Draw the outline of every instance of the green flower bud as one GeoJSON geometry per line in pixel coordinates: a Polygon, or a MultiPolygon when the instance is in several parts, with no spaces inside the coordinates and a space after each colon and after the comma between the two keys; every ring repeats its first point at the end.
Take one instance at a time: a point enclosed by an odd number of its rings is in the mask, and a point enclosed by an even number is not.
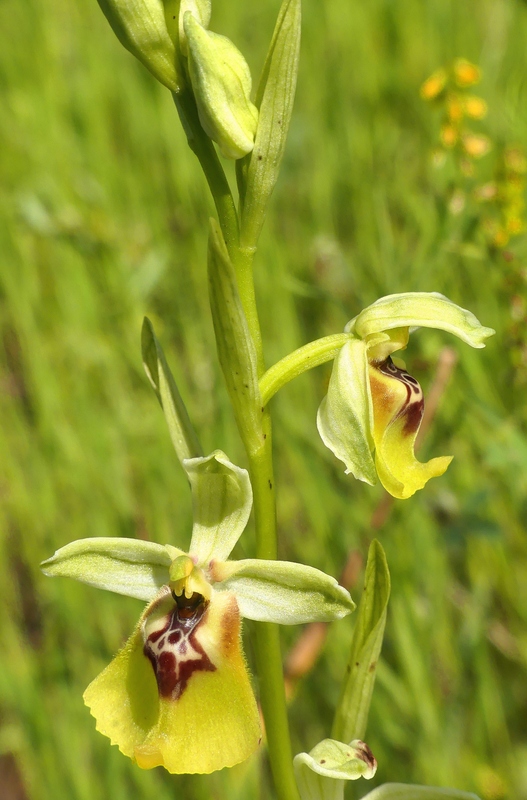
{"type": "Polygon", "coordinates": [[[187,11],[184,16],[184,32],[187,40],[189,73],[196,100],[201,125],[209,137],[218,144],[221,152],[227,158],[238,159],[252,151],[258,122],[258,109],[250,102],[251,78],[249,68],[243,56],[230,40],[223,36],[206,30],[191,12],[187,11]]]}
{"type": "Polygon", "coordinates": [[[172,91],[178,91],[180,82],[177,72],[175,46],[168,32],[165,17],[169,6],[177,7],[177,0],[106,0],[98,0],[100,6],[115,33],[123,46],[139,59],[160,82],[172,91]]]}
{"type": "Polygon", "coordinates": [[[179,14],[179,37],[181,52],[186,56],[188,53],[187,41],[184,29],[184,16],[187,11],[191,13],[201,24],[203,27],[207,28],[209,24],[211,15],[211,0],[181,0],[179,14]]]}

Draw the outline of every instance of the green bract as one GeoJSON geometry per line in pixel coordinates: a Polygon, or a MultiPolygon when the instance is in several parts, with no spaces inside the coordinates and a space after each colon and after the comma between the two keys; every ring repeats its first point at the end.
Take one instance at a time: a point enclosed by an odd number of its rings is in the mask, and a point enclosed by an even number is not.
{"type": "Polygon", "coordinates": [[[430,478],[444,473],[452,457],[435,458],[424,464],[415,459],[414,447],[424,408],[422,391],[417,381],[403,369],[393,363],[391,353],[406,347],[410,330],[416,327],[432,327],[450,332],[475,348],[481,348],[494,331],[481,325],[474,315],[437,293],[404,293],[384,297],[364,310],[345,327],[351,338],[341,349],[335,360],[326,398],[322,401],[317,418],[318,430],[324,442],[355,477],[373,485],[378,475],[383,485],[395,498],[407,498],[423,487],[430,478]]]}
{"type": "Polygon", "coordinates": [[[177,0],[105,0],[98,0],[100,6],[115,33],[125,48],[140,60],[158,80],[173,92],[179,91],[180,78],[176,66],[176,49],[168,31],[165,16],[165,5],[167,14],[172,7],[177,14],[179,4],[177,0]]]}
{"type": "Polygon", "coordinates": [[[201,124],[208,136],[219,145],[220,150],[226,158],[235,159],[241,158],[253,149],[258,120],[258,111],[250,100],[250,95],[252,82],[249,68],[242,54],[228,38],[205,29],[191,12],[184,13],[183,24],[188,52],[188,69],[195,97],[201,124]]]}
{"type": "Polygon", "coordinates": [[[145,769],[163,764],[170,772],[208,772],[243,761],[260,743],[258,714],[240,644],[240,616],[285,624],[339,619],[355,608],[347,591],[332,578],[313,568],[294,563],[257,560],[227,561],[246,525],[252,508],[252,491],[247,471],[232,464],[220,450],[208,456],[182,460],[192,490],[194,525],[188,554],[170,545],[119,538],[91,538],[70,543],[41,565],[46,575],[72,577],[82,582],[150,602],[130,639],[109,666],[87,688],[84,699],[97,721],[97,729],[145,769]]]}
{"type": "Polygon", "coordinates": [[[326,739],[317,744],[309,753],[299,753],[294,760],[295,774],[301,800],[343,800],[345,781],[356,780],[360,778],[371,779],[376,773],[377,763],[370,749],[365,743],[358,739],[354,740],[347,745],[332,739],[326,739]]]}

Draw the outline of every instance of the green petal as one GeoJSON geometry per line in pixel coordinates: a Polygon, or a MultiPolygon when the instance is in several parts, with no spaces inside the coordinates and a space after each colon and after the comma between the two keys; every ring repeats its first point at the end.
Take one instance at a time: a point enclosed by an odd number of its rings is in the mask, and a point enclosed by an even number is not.
{"type": "Polygon", "coordinates": [[[347,590],[338,584],[336,580],[317,569],[296,563],[281,561],[269,561],[257,559],[248,559],[223,563],[215,563],[210,571],[212,579],[218,582],[215,588],[219,590],[226,589],[235,593],[241,615],[251,619],[289,625],[317,621],[330,621],[341,618],[354,610],[355,606],[347,590]]]}
{"type": "Polygon", "coordinates": [[[98,537],[78,540],[70,543],[57,551],[52,557],[41,564],[44,573],[49,576],[69,577],[95,587],[147,601],[152,600],[163,585],[168,583],[170,564],[182,551],[170,546],[165,547],[156,543],[124,538],[110,538],[98,537]]]}
{"type": "Polygon", "coordinates": [[[346,330],[364,339],[380,332],[403,327],[427,327],[439,329],[452,333],[473,347],[480,348],[485,347],[485,340],[496,332],[492,329],[482,326],[476,317],[469,311],[460,307],[439,293],[409,292],[385,296],[366,308],[346,326],[346,330]]]}
{"type": "Polygon", "coordinates": [[[372,455],[373,447],[373,415],[368,374],[367,349],[363,341],[352,338],[341,349],[335,360],[327,394],[320,406],[317,417],[317,427],[324,443],[346,466],[346,472],[371,485],[376,484],[376,471],[372,455]]]}
{"type": "Polygon", "coordinates": [[[345,780],[356,780],[360,778],[371,779],[375,774],[377,767],[376,761],[368,746],[360,740],[354,740],[349,745],[330,739],[325,739],[315,746],[309,753],[299,753],[294,760],[295,775],[300,794],[302,800],[340,800],[343,796],[345,780]]]}
{"type": "Polygon", "coordinates": [[[407,784],[393,783],[387,783],[375,788],[376,789],[364,796],[362,800],[479,800],[478,796],[474,794],[454,789],[423,786],[407,784]]]}
{"type": "Polygon", "coordinates": [[[184,460],[183,465],[189,478],[192,490],[194,523],[189,552],[192,556],[196,556],[198,565],[206,565],[212,559],[223,561],[228,557],[246,526],[252,508],[252,489],[247,471],[234,465],[221,450],[217,450],[209,456],[184,460]]]}
{"type": "MultiPolygon", "coordinates": [[[[144,769],[162,765],[171,773],[208,773],[243,761],[259,746],[260,730],[258,713],[241,649],[239,613],[233,595],[223,594],[215,595],[208,607],[198,634],[199,644],[213,663],[213,669],[193,672],[177,698],[160,696],[152,664],[143,651],[143,622],[147,621],[152,607],[147,609],[134,633],[125,646],[111,663],[87,688],[84,698],[97,722],[97,730],[111,739],[123,753],[133,759],[144,769]]],[[[166,595],[154,602],[166,602],[166,595]]]]}

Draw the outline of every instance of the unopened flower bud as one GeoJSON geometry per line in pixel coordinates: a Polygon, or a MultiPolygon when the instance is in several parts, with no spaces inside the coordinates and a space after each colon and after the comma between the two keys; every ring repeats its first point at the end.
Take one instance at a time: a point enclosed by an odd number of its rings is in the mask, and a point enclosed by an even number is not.
{"type": "Polygon", "coordinates": [[[161,0],[98,0],[100,6],[116,35],[126,49],[139,59],[160,82],[172,91],[178,91],[179,83],[175,62],[176,58],[174,44],[168,32],[165,17],[165,3],[161,0]]]}
{"type": "Polygon", "coordinates": [[[205,29],[209,25],[211,14],[211,0],[181,0],[179,14],[179,38],[181,51],[185,56],[188,55],[188,49],[186,35],[184,29],[184,17],[187,11],[191,13],[201,24],[205,29]]]}
{"type": "Polygon", "coordinates": [[[252,151],[258,122],[258,111],[250,100],[251,82],[250,70],[242,54],[228,38],[206,30],[191,12],[187,11],[184,16],[184,30],[187,41],[189,74],[196,100],[201,125],[209,137],[218,144],[221,152],[227,158],[238,159],[252,151]]]}

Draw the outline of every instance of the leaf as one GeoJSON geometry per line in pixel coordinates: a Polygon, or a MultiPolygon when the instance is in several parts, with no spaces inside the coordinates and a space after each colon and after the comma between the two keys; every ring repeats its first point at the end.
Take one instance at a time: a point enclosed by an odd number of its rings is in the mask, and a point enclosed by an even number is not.
{"type": "Polygon", "coordinates": [[[333,726],[332,738],[342,741],[349,741],[356,738],[364,739],[375,678],[376,665],[381,649],[386,619],[388,601],[390,593],[390,578],[384,550],[376,539],[370,545],[366,570],[364,591],[361,598],[351,645],[351,649],[347,677],[343,687],[333,726]]]}
{"type": "Polygon", "coordinates": [[[376,789],[364,796],[362,800],[479,800],[477,795],[454,789],[422,786],[407,784],[391,783],[387,783],[375,788],[376,789]]]}
{"type": "Polygon", "coordinates": [[[167,362],[162,348],[155,334],[152,324],[149,319],[145,317],[143,324],[141,341],[143,362],[146,373],[155,391],[165,415],[170,435],[178,457],[181,462],[186,459],[202,456],[201,446],[190,421],[187,411],[167,362]]]}
{"type": "Polygon", "coordinates": [[[156,543],[126,538],[102,537],[93,537],[74,541],[59,549],[52,557],[40,564],[45,575],[55,577],[69,577],[92,586],[146,601],[152,600],[162,586],[169,582],[169,564],[183,552],[171,546],[166,547],[156,543]]]}
{"type": "Polygon", "coordinates": [[[256,105],[259,109],[259,119],[254,148],[251,154],[239,162],[238,177],[241,190],[242,204],[240,243],[241,248],[255,249],[264,222],[267,206],[278,177],[291,117],[297,80],[301,27],[301,0],[283,0],[273,36],[256,95],[256,105]]]}
{"type": "Polygon", "coordinates": [[[210,301],[215,333],[218,355],[241,435],[249,452],[254,453],[261,449],[263,444],[262,417],[263,410],[259,388],[257,369],[257,355],[244,312],[238,290],[234,269],[231,262],[218,224],[211,218],[210,227],[208,264],[210,301]]]}
{"type": "Polygon", "coordinates": [[[346,589],[339,585],[334,578],[317,569],[297,563],[282,561],[270,561],[259,559],[248,559],[237,561],[215,564],[213,568],[213,579],[220,582],[217,588],[230,590],[235,593],[242,616],[255,620],[289,625],[317,621],[331,621],[341,618],[354,610],[355,605],[346,589]]]}

